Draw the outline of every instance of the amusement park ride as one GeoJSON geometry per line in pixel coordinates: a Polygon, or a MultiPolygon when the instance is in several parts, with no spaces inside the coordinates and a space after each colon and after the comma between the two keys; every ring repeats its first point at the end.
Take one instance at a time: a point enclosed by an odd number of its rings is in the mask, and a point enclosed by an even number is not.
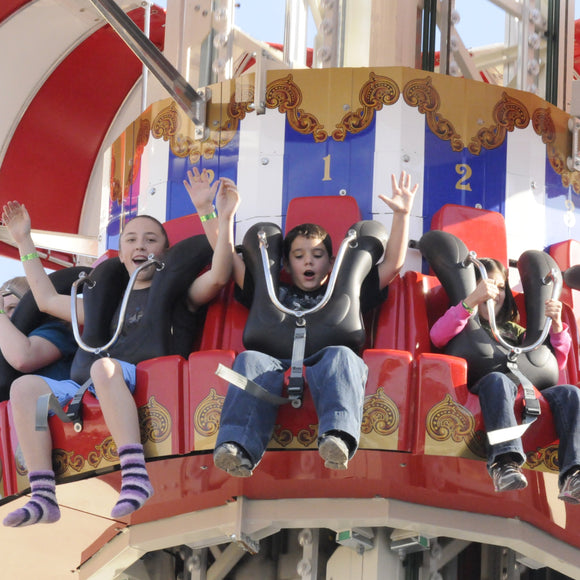
{"type": "MultiPolygon", "coordinates": [[[[243,199],[236,218],[236,242],[257,222],[274,222],[284,228],[311,220],[327,226],[337,247],[352,223],[373,218],[389,227],[392,217],[376,196],[389,190],[390,174],[406,170],[420,186],[411,217],[411,239],[416,242],[432,228],[454,233],[474,252],[514,265],[526,249],[546,251],[563,272],[580,262],[580,228],[576,206],[580,188],[580,93],[576,93],[574,4],[569,0],[487,0],[505,13],[505,43],[467,49],[456,28],[460,15],[460,0],[287,0],[284,45],[275,47],[252,38],[234,25],[234,0],[168,0],[167,9],[134,0],[3,0],[0,6],[0,74],[3,82],[0,122],[0,189],[2,200],[19,199],[31,212],[35,241],[48,268],[60,269],[114,257],[122,224],[137,213],[149,213],[167,223],[172,243],[201,231],[182,181],[192,166],[236,181],[243,199]],[[309,17],[317,28],[313,49],[307,49],[305,30],[309,17]]],[[[228,367],[242,347],[241,336],[247,313],[228,288],[208,309],[198,348],[186,359],[173,355],[139,363],[136,396],[154,495],[139,511],[117,521],[108,516],[121,484],[117,453],[93,396],[84,397],[82,428],[50,417],[62,520],[54,524],[0,530],[3,578],[111,578],[140,579],[294,578],[451,580],[580,577],[580,508],[557,500],[557,440],[548,406],[539,393],[542,414],[525,435],[527,489],[495,494],[485,464],[485,436],[478,399],[466,389],[466,361],[437,352],[429,342],[429,326],[449,303],[444,290],[412,242],[405,266],[369,325],[365,359],[369,368],[360,448],[346,471],[327,471],[316,450],[317,420],[307,388],[302,408],[283,407],[269,450],[251,478],[236,479],[214,468],[212,457],[227,383],[214,374],[219,364],[228,367]]],[[[29,490],[8,401],[0,403],[1,518],[24,503],[29,490]]],[[[569,384],[580,384],[577,329],[580,301],[577,290],[563,285],[564,318],[573,333],[573,349],[565,372],[569,384]]],[[[0,227],[0,254],[18,255],[4,227],[0,227]]],[[[512,267],[512,286],[518,289],[518,271],[512,267]]]]}

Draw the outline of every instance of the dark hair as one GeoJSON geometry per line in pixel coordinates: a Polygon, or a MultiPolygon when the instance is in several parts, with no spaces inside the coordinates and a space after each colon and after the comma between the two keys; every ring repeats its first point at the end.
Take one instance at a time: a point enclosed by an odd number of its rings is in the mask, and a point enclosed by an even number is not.
{"type": "MultiPolygon", "coordinates": [[[[509,284],[509,271],[500,261],[490,258],[481,258],[478,260],[483,264],[488,275],[494,272],[498,272],[503,276],[505,285],[505,300],[500,310],[496,315],[496,323],[500,326],[508,322],[517,320],[519,315],[515,300],[509,284]]],[[[481,279],[481,275],[477,266],[475,269],[477,283],[481,279]]]]}
{"type": "Polygon", "coordinates": [[[164,249],[168,249],[170,246],[169,237],[165,228],[163,224],[156,218],[152,216],[145,214],[135,216],[130,220],[126,223],[121,232],[121,236],[125,228],[132,220],[140,218],[144,218],[148,219],[158,225],[160,229],[165,240],[164,249]]]}
{"type": "Polygon", "coordinates": [[[323,227],[316,224],[306,223],[297,226],[288,232],[284,239],[283,246],[283,256],[285,260],[289,260],[290,253],[292,244],[297,237],[301,236],[307,238],[316,238],[322,241],[328,253],[329,257],[333,257],[332,245],[332,241],[329,234],[323,227]]]}

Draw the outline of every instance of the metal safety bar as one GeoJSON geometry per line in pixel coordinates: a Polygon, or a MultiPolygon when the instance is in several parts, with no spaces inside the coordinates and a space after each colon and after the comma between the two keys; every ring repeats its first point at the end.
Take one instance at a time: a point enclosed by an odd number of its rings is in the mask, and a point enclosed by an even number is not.
{"type": "Polygon", "coordinates": [[[99,347],[90,347],[83,341],[80,335],[77,312],[77,289],[79,285],[86,283],[92,284],[93,286],[97,283],[89,278],[85,272],[81,272],[78,279],[72,284],[71,293],[71,319],[74,337],[79,347],[89,353],[98,354],[109,349],[117,340],[122,330],[125,318],[128,301],[138,275],[142,270],[155,264],[158,272],[165,267],[164,263],[157,259],[151,254],[146,262],[140,265],[132,274],[127,285],[121,305],[116,331],[107,344],[99,347]]]}
{"type": "MultiPolygon", "coordinates": [[[[536,349],[544,343],[549,333],[552,321],[549,317],[547,317],[540,337],[532,344],[524,347],[514,346],[505,341],[498,331],[495,316],[494,302],[492,298],[486,301],[488,312],[488,316],[491,332],[496,341],[509,350],[512,356],[516,356],[521,353],[529,352],[536,349]]],[[[542,279],[542,283],[546,285],[553,282],[552,298],[559,296],[562,285],[561,279],[553,268],[548,275],[542,279]]],[[[465,261],[474,263],[478,268],[483,280],[488,278],[485,267],[477,257],[476,253],[471,251],[465,261]]]]}
{"type": "Polygon", "coordinates": [[[92,4],[140,60],[153,74],[196,125],[196,139],[203,138],[203,133],[206,123],[206,112],[205,105],[211,93],[203,91],[197,92],[162,53],[157,48],[114,0],[91,0],[92,4]],[[201,135],[197,135],[198,130],[202,131],[201,135]]]}
{"type": "Polygon", "coordinates": [[[355,241],[357,237],[357,232],[350,229],[341,243],[329,280],[326,291],[321,301],[311,309],[303,311],[299,311],[290,309],[281,304],[276,295],[272,278],[269,267],[268,245],[265,230],[259,230],[258,235],[264,273],[269,297],[278,310],[287,314],[300,318],[318,311],[322,309],[329,301],[333,293],[340,267],[347,249],[347,246],[355,241]]]}

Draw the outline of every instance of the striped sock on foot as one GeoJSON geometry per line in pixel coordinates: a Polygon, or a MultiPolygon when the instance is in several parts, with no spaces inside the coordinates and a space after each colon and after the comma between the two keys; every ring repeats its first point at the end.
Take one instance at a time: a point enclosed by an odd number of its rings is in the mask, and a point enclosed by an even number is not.
{"type": "Polygon", "coordinates": [[[125,516],[142,507],[145,502],[153,495],[153,488],[150,482],[146,468],[144,456],[143,446],[139,444],[134,445],[126,445],[119,448],[119,453],[122,476],[122,485],[118,501],[113,508],[110,515],[115,518],[125,516]]]}

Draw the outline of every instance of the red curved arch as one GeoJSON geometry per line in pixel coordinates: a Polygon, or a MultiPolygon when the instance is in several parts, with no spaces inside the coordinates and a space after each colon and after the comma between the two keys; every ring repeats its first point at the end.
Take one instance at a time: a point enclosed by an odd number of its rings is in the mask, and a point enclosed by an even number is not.
{"type": "MultiPolygon", "coordinates": [[[[102,142],[118,110],[141,74],[142,66],[139,60],[111,28],[107,25],[96,31],[65,58],[48,78],[29,105],[12,138],[0,169],[0,190],[3,198],[17,198],[25,203],[31,212],[35,228],[77,234],[86,188],[102,142]]],[[[151,39],[162,51],[164,42],[165,11],[159,9],[153,11],[151,18],[151,39]]],[[[142,28],[144,18],[144,9],[137,9],[128,14],[142,28]]],[[[12,249],[4,246],[0,253],[12,256],[12,249]]],[[[26,2],[11,2],[11,12],[26,2]]]]}

